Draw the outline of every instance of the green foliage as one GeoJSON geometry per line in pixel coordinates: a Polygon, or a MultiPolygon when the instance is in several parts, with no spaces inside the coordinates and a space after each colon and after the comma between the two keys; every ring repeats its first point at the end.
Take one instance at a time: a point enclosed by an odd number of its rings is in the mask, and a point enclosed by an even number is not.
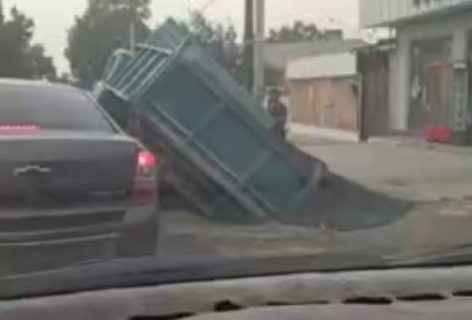
{"type": "Polygon", "coordinates": [[[71,85],[75,85],[74,81],[72,79],[70,74],[66,72],[62,72],[55,80],[56,82],[71,85]]]}
{"type": "Polygon", "coordinates": [[[191,13],[191,17],[189,26],[196,42],[208,50],[211,55],[224,66],[228,69],[233,72],[237,71],[239,55],[239,49],[237,43],[237,33],[235,27],[232,25],[225,26],[220,23],[213,23],[209,21],[199,12],[196,11],[191,13]]]}
{"type": "Polygon", "coordinates": [[[73,77],[79,81],[79,85],[86,88],[91,88],[96,81],[100,79],[107,61],[110,56],[115,49],[128,46],[130,37],[130,26],[132,22],[136,25],[136,41],[141,41],[148,35],[149,30],[145,23],[150,16],[150,10],[149,8],[150,0],[89,0],[89,4],[84,14],[80,17],[76,17],[75,23],[69,31],[68,36],[68,46],[64,53],[69,61],[73,77]]]}
{"type": "Polygon", "coordinates": [[[240,49],[237,43],[237,38],[238,36],[235,28],[232,24],[226,25],[219,23],[214,23],[210,21],[201,13],[197,11],[190,12],[190,19],[183,21],[176,21],[171,18],[168,19],[178,24],[186,30],[192,35],[193,41],[199,45],[228,70],[236,76],[239,76],[241,64],[241,54],[240,49]]]}
{"type": "Polygon", "coordinates": [[[89,10],[106,15],[111,11],[118,12],[128,12],[132,17],[142,21],[149,19],[151,15],[150,6],[151,0],[89,0],[89,10]]]}
{"type": "Polygon", "coordinates": [[[43,46],[39,44],[31,44],[31,40],[34,32],[34,22],[14,7],[10,10],[10,16],[5,18],[1,12],[0,25],[0,77],[10,77],[40,79],[55,79],[56,70],[51,57],[46,56],[45,51],[43,46]]]}
{"type": "Polygon", "coordinates": [[[297,42],[304,41],[323,40],[324,33],[318,29],[318,27],[313,23],[307,24],[301,21],[296,21],[290,26],[283,26],[278,29],[273,29],[269,31],[269,35],[268,40],[271,42],[297,42]]]}
{"type": "Polygon", "coordinates": [[[45,50],[43,45],[39,44],[34,44],[30,49],[29,54],[30,66],[30,70],[32,77],[36,79],[40,79],[45,78],[49,80],[56,80],[56,69],[54,65],[53,60],[51,57],[45,55],[45,50]]]}

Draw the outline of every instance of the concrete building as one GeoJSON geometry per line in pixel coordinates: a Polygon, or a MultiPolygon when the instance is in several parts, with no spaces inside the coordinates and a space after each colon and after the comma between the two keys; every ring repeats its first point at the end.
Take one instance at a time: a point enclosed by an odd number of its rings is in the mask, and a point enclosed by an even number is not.
{"type": "Polygon", "coordinates": [[[390,134],[389,126],[389,64],[392,46],[390,41],[385,41],[374,46],[363,43],[352,46],[343,52],[329,53],[300,58],[290,61],[286,71],[286,75],[289,91],[289,106],[292,131],[310,133],[317,136],[331,137],[357,141],[390,134]]]}
{"type": "Polygon", "coordinates": [[[467,130],[470,125],[471,85],[470,77],[472,50],[472,0],[360,0],[360,21],[363,28],[388,27],[396,32],[396,45],[391,53],[390,66],[389,122],[391,131],[418,133],[423,132],[429,125],[444,125],[459,133],[467,130]]]}
{"type": "Polygon", "coordinates": [[[357,59],[356,52],[349,52],[313,56],[297,59],[289,62],[286,75],[289,89],[289,108],[291,123],[291,130],[295,132],[311,132],[316,135],[321,130],[325,132],[329,130],[349,135],[357,140],[359,127],[359,109],[360,102],[357,88],[358,80],[357,59]]]}
{"type": "Polygon", "coordinates": [[[302,42],[269,42],[264,45],[264,57],[266,72],[267,86],[284,86],[286,82],[285,74],[288,63],[293,60],[304,57],[324,54],[329,53],[344,52],[354,47],[363,45],[362,41],[358,39],[343,39],[342,34],[339,34],[336,30],[328,31],[328,36],[321,40],[302,42]],[[335,35],[330,35],[332,33],[335,35]]]}

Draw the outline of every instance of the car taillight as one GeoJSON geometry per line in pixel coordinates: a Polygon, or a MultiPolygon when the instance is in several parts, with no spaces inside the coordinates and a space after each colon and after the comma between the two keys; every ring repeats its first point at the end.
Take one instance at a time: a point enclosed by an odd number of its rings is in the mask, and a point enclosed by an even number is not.
{"type": "Polygon", "coordinates": [[[156,179],[157,171],[157,159],[151,152],[147,151],[142,151],[138,153],[138,158],[136,171],[132,193],[132,200],[133,204],[138,205],[154,204],[157,200],[157,177],[156,179]]]}
{"type": "Polygon", "coordinates": [[[0,127],[0,132],[10,132],[8,133],[15,132],[13,133],[35,132],[40,130],[40,127],[36,125],[19,125],[5,124],[1,124],[0,127]]]}

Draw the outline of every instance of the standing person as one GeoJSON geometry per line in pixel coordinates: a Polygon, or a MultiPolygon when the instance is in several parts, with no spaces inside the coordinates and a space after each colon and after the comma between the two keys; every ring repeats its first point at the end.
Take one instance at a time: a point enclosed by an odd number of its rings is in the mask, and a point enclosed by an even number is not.
{"type": "Polygon", "coordinates": [[[288,110],[286,106],[281,101],[281,92],[277,89],[272,89],[269,94],[268,109],[269,112],[275,120],[275,124],[273,129],[276,135],[284,139],[286,138],[286,127],[288,119],[288,110]]]}

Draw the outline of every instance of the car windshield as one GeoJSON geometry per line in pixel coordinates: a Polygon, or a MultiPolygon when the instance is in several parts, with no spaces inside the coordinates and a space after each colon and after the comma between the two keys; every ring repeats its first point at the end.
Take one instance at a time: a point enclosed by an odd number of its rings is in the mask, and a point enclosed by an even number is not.
{"type": "Polygon", "coordinates": [[[145,285],[163,281],[185,282],[196,279],[332,270],[351,270],[390,267],[472,263],[472,77],[472,0],[443,1],[345,0],[327,1],[315,0],[274,1],[254,0],[66,0],[0,0],[0,299],[116,287],[145,285]]]}

